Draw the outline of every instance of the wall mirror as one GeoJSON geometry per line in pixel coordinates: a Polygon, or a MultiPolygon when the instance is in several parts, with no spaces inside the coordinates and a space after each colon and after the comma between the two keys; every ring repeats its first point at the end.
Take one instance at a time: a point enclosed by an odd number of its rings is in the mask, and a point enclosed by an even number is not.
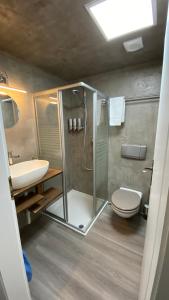
{"type": "Polygon", "coordinates": [[[6,95],[0,95],[1,107],[2,108],[3,120],[5,129],[10,128],[11,128],[18,122],[19,118],[19,110],[17,104],[10,96],[6,95]]]}

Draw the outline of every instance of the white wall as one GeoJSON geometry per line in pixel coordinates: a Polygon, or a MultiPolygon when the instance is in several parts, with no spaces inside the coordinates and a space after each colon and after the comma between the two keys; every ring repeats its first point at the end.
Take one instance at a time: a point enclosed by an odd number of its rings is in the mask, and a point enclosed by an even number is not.
{"type": "Polygon", "coordinates": [[[0,111],[0,170],[0,188],[1,192],[0,207],[0,235],[1,239],[0,248],[0,268],[1,278],[3,281],[7,296],[9,300],[17,300],[22,299],[27,300],[31,300],[29,289],[27,282],[26,274],[24,268],[19,232],[14,201],[11,198],[9,187],[8,178],[9,174],[7,156],[3,126],[1,110],[0,111]]]}

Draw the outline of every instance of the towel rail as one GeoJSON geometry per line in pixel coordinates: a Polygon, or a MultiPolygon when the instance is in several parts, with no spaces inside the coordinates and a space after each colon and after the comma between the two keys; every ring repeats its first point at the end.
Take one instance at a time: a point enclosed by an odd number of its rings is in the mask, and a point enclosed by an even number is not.
{"type": "Polygon", "coordinates": [[[127,105],[127,103],[138,102],[143,102],[141,101],[150,102],[158,102],[160,97],[160,95],[154,95],[150,96],[140,97],[124,98],[126,99],[125,101],[127,105]]]}

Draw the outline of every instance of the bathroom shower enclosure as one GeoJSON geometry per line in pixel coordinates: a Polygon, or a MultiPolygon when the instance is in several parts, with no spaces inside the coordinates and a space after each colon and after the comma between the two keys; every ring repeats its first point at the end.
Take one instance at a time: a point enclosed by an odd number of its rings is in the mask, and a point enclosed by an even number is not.
{"type": "Polygon", "coordinates": [[[108,102],[105,96],[95,89],[82,82],[79,83],[41,92],[34,94],[34,98],[37,128],[38,150],[38,157],[49,161],[51,168],[63,168],[63,176],[59,179],[54,179],[47,185],[56,184],[63,188],[63,196],[56,200],[45,210],[44,214],[57,221],[83,234],[86,234],[107,203],[108,165],[108,102]]]}

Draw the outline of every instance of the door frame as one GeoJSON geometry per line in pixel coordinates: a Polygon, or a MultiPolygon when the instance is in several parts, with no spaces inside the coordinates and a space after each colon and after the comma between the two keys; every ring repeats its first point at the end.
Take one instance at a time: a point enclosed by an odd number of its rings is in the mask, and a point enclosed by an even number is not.
{"type": "Polygon", "coordinates": [[[163,233],[164,223],[166,220],[167,216],[165,216],[166,211],[168,194],[169,190],[169,183],[168,179],[169,175],[169,109],[169,55],[168,57],[169,49],[169,14],[168,14],[165,38],[164,49],[164,53],[162,73],[160,97],[156,136],[154,158],[154,164],[151,189],[150,196],[149,211],[147,224],[146,235],[143,259],[142,267],[141,280],[139,295],[139,300],[148,300],[152,299],[153,286],[157,271],[157,266],[160,261],[160,249],[163,238],[163,233]]]}
{"type": "Polygon", "coordinates": [[[1,278],[3,286],[5,293],[6,299],[11,300],[19,300],[17,299],[31,300],[31,298],[28,284],[24,264],[20,237],[15,204],[15,203],[11,196],[8,178],[9,176],[9,171],[7,149],[4,129],[2,113],[1,106],[0,102],[0,166],[0,188],[1,192],[0,207],[0,230],[1,238],[0,261],[0,268],[1,278]]]}

